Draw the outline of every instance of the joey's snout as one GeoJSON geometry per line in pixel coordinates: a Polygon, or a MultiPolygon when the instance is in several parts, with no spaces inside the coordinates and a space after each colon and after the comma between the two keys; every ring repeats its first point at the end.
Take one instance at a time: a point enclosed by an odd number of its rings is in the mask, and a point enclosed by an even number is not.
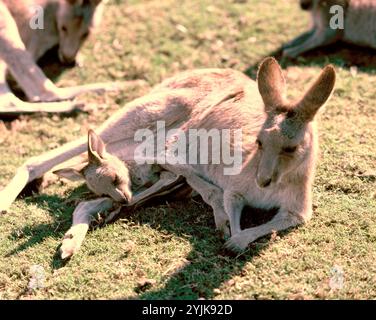
{"type": "Polygon", "coordinates": [[[131,200],[131,194],[127,191],[129,190],[122,190],[117,188],[115,189],[110,191],[109,194],[111,198],[117,202],[124,203],[129,203],[131,200]]]}

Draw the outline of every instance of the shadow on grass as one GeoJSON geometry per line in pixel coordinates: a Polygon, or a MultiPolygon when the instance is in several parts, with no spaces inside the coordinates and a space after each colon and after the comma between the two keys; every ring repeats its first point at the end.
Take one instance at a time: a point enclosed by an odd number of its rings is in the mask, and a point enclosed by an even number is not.
{"type": "MultiPolygon", "coordinates": [[[[199,198],[182,201],[166,202],[166,197],[148,203],[141,208],[128,212],[125,218],[128,223],[145,224],[157,229],[163,233],[171,234],[188,239],[191,244],[192,249],[186,257],[186,264],[167,274],[162,279],[163,287],[158,289],[148,288],[135,288],[135,294],[138,293],[137,299],[197,299],[201,297],[208,299],[215,297],[215,290],[236,275],[241,276],[246,263],[250,261],[269,245],[269,236],[265,237],[252,244],[245,253],[235,256],[222,249],[224,242],[215,230],[212,209],[199,198]]],[[[50,224],[28,225],[23,228],[21,233],[29,236],[28,240],[21,244],[6,255],[11,256],[43,242],[47,238],[61,239],[71,224],[71,215],[74,209],[75,201],[84,198],[83,193],[87,190],[84,185],[75,189],[69,196],[63,199],[57,196],[42,195],[25,199],[28,203],[33,203],[49,212],[53,220],[50,224]],[[68,205],[62,206],[63,201],[68,201],[68,205]]],[[[243,229],[259,225],[271,219],[278,210],[265,211],[253,208],[245,208],[240,222],[243,229]]],[[[58,269],[66,265],[69,261],[64,261],[59,258],[57,246],[56,252],[51,261],[51,269],[58,269]]],[[[122,220],[115,223],[127,223],[122,220]]],[[[15,234],[9,235],[14,239],[15,234]]],[[[135,297],[122,297],[126,299],[135,297]]]]}
{"type": "MultiPolygon", "coordinates": [[[[370,48],[357,46],[343,42],[338,42],[331,45],[315,49],[305,53],[295,59],[283,58],[282,55],[282,47],[266,55],[269,56],[274,56],[281,64],[282,68],[286,68],[290,66],[318,66],[323,67],[329,63],[342,68],[349,69],[355,66],[362,72],[375,72],[376,68],[376,50],[370,48]]],[[[262,60],[260,60],[246,69],[244,73],[254,79],[256,78],[258,67],[262,60]]]]}
{"type": "MultiPolygon", "coordinates": [[[[270,245],[269,236],[265,237],[250,245],[247,251],[236,256],[223,249],[223,241],[220,236],[215,230],[214,221],[211,208],[201,201],[189,203],[177,202],[173,211],[168,213],[173,222],[160,224],[160,227],[169,232],[179,235],[188,235],[192,248],[189,254],[185,257],[186,261],[185,265],[171,273],[166,275],[164,284],[162,288],[154,290],[150,289],[139,294],[138,299],[195,299],[202,298],[209,299],[214,298],[216,289],[237,275],[242,276],[245,264],[249,262],[263,250],[270,245]],[[180,212],[184,210],[184,217],[180,212]]],[[[271,219],[277,211],[277,209],[268,212],[253,208],[246,208],[243,213],[241,222],[242,229],[259,225],[271,219]]]]}
{"type": "Polygon", "coordinates": [[[65,232],[71,224],[71,218],[74,207],[70,205],[64,205],[64,200],[67,202],[73,202],[77,199],[83,199],[83,193],[87,191],[86,186],[80,186],[73,191],[69,196],[63,199],[61,197],[54,195],[43,195],[45,194],[37,195],[32,197],[30,194],[26,194],[25,202],[29,204],[33,203],[42,209],[48,211],[53,219],[52,223],[45,223],[37,225],[27,225],[23,228],[12,233],[9,237],[13,239],[17,238],[19,239],[28,236],[28,240],[27,240],[5,255],[7,257],[14,255],[38,244],[42,242],[47,238],[62,239],[65,232]]]}

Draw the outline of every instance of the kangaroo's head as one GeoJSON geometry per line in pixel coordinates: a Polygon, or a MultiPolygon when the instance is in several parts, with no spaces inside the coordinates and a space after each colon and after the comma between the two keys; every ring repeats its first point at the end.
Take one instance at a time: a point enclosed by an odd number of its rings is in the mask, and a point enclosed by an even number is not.
{"type": "Polygon", "coordinates": [[[314,132],[312,128],[312,122],[319,108],[323,106],[330,96],[333,90],[335,82],[335,69],[330,65],[325,67],[318,78],[302,98],[295,102],[288,102],[285,98],[285,80],[280,67],[274,58],[267,58],[261,64],[258,73],[257,81],[260,94],[263,100],[267,117],[257,137],[256,142],[258,146],[257,156],[258,162],[256,181],[259,187],[264,188],[268,187],[271,183],[278,183],[284,175],[298,168],[311,153],[314,141],[314,132]]]}
{"type": "Polygon", "coordinates": [[[74,167],[67,168],[54,171],[54,173],[60,176],[73,181],[82,180],[84,179],[89,189],[99,196],[106,195],[118,202],[130,201],[132,197],[131,184],[131,179],[129,171],[125,164],[115,156],[112,155],[107,152],[104,143],[99,136],[96,135],[94,131],[89,130],[88,137],[88,161],[80,164],[74,167]]]}
{"type": "Polygon", "coordinates": [[[59,0],[60,2],[59,9],[57,15],[57,25],[59,36],[59,58],[63,64],[70,64],[74,63],[78,52],[83,43],[87,39],[96,23],[100,20],[102,10],[101,0],[59,0]]]}

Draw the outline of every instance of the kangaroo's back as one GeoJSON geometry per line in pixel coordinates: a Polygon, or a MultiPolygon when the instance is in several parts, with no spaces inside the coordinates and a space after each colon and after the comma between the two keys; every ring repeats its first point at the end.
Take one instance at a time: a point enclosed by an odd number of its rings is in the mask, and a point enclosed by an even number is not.
{"type": "MultiPolygon", "coordinates": [[[[221,103],[230,100],[246,90],[257,90],[254,82],[239,71],[228,69],[199,69],[180,73],[172,77],[167,79],[152,89],[150,93],[129,103],[115,114],[102,125],[98,132],[107,144],[117,140],[120,131],[123,138],[130,139],[134,137],[134,133],[139,129],[148,129],[156,131],[156,121],[164,121],[166,130],[173,128],[178,128],[185,123],[198,123],[205,119],[210,109],[210,119],[212,116],[212,108],[221,103]]],[[[220,117],[224,115],[222,110],[216,116],[220,117]]],[[[224,123],[222,119],[218,124],[224,123]]],[[[211,121],[216,121],[214,116],[211,121]]]]}

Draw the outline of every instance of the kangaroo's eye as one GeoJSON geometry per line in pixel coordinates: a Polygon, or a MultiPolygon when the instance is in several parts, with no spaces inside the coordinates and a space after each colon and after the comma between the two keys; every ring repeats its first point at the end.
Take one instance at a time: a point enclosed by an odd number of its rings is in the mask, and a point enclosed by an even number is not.
{"type": "Polygon", "coordinates": [[[89,32],[85,32],[81,37],[82,40],[86,40],[84,39],[88,38],[89,34],[89,32]]]}
{"type": "Polygon", "coordinates": [[[67,32],[67,30],[66,26],[62,26],[61,30],[65,33],[67,32]]]}
{"type": "Polygon", "coordinates": [[[262,147],[262,144],[260,140],[258,138],[256,141],[256,145],[257,144],[259,149],[263,148],[262,147]]]}
{"type": "Polygon", "coordinates": [[[285,153],[289,153],[290,154],[295,152],[297,148],[296,146],[292,147],[286,147],[281,150],[285,153]]]}

